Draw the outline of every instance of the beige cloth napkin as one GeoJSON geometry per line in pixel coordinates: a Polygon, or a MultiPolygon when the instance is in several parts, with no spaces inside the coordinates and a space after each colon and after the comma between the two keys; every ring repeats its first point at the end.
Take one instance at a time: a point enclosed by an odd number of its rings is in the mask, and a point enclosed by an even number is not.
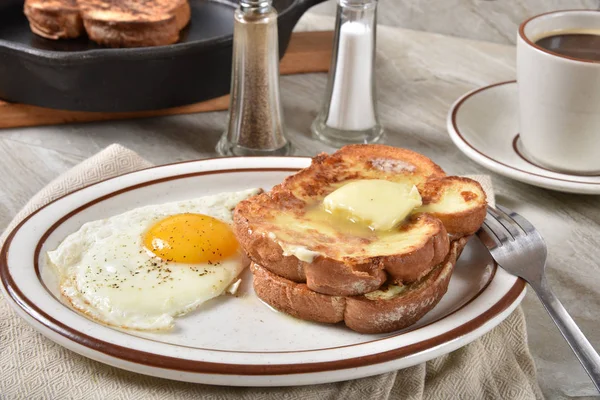
{"type": "MultiPolygon", "coordinates": [[[[247,388],[219,387],[173,381],[136,374],[108,366],[78,355],[48,340],[20,319],[9,307],[6,301],[0,293],[0,399],[160,399],[294,399],[448,399],[453,398],[476,399],[523,399],[542,398],[533,361],[528,349],[524,316],[520,307],[501,324],[483,337],[456,351],[423,364],[402,370],[372,377],[338,383],[286,388],[247,388]]],[[[28,214],[52,200],[84,185],[152,165],[133,152],[119,145],[112,145],[53,181],[33,198],[9,225],[9,230],[28,214]]],[[[481,183],[491,189],[489,178],[481,183]]],[[[0,239],[1,244],[7,232],[0,239]]]]}

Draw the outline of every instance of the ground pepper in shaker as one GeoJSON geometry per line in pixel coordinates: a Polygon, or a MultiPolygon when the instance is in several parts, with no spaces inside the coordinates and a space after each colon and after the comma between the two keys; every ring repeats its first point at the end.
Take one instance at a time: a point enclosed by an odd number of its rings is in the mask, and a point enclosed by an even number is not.
{"type": "Polygon", "coordinates": [[[287,155],[290,150],[290,145],[284,134],[283,114],[281,109],[279,85],[279,62],[277,12],[272,6],[272,0],[242,0],[234,15],[233,57],[228,128],[217,145],[217,152],[223,155],[248,156],[265,155],[287,155]]]}
{"type": "Polygon", "coordinates": [[[313,135],[320,140],[334,146],[339,146],[355,143],[372,143],[377,141],[383,136],[383,129],[379,122],[377,113],[375,77],[374,73],[376,42],[376,24],[377,0],[337,0],[336,27],[332,60],[323,108],[312,125],[313,135]]]}

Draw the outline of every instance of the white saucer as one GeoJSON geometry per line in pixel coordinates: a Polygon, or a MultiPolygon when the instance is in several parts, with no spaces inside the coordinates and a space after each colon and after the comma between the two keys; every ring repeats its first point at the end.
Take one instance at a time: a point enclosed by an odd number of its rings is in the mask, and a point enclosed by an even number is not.
{"type": "Polygon", "coordinates": [[[585,194],[600,194],[600,176],[571,175],[552,171],[537,165],[526,158],[518,133],[518,97],[516,80],[491,85],[471,91],[457,100],[450,110],[447,121],[447,128],[451,138],[457,147],[467,156],[481,165],[497,173],[522,182],[549,189],[565,192],[585,194]]]}

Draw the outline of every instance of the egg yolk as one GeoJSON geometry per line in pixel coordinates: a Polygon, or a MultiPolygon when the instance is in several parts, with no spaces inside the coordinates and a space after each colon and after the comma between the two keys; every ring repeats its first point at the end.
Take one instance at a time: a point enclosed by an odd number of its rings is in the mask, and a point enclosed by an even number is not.
{"type": "Polygon", "coordinates": [[[143,240],[144,246],[161,259],[181,263],[215,263],[234,254],[238,248],[238,243],[229,225],[215,218],[200,214],[187,213],[170,216],[155,223],[146,233],[143,240]]]}

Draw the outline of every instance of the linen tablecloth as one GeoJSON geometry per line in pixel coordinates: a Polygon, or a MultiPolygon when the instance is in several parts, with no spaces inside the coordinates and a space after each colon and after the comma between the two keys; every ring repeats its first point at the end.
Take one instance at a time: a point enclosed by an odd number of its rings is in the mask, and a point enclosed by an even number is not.
{"type": "MultiPolygon", "coordinates": [[[[520,306],[501,324],[485,335],[466,346],[449,354],[410,368],[377,376],[343,382],[310,386],[281,388],[249,388],[221,387],[179,382],[142,375],[114,368],[86,358],[57,345],[38,333],[17,316],[0,294],[0,399],[7,399],[170,399],[295,399],[448,399],[453,398],[476,399],[526,399],[543,398],[536,377],[535,367],[527,345],[527,338],[523,313],[520,306]]],[[[14,219],[0,239],[1,244],[8,232],[23,218],[48,202],[82,186],[122,174],[151,166],[151,164],[133,152],[119,145],[112,145],[54,180],[36,195],[14,219]]]]}

